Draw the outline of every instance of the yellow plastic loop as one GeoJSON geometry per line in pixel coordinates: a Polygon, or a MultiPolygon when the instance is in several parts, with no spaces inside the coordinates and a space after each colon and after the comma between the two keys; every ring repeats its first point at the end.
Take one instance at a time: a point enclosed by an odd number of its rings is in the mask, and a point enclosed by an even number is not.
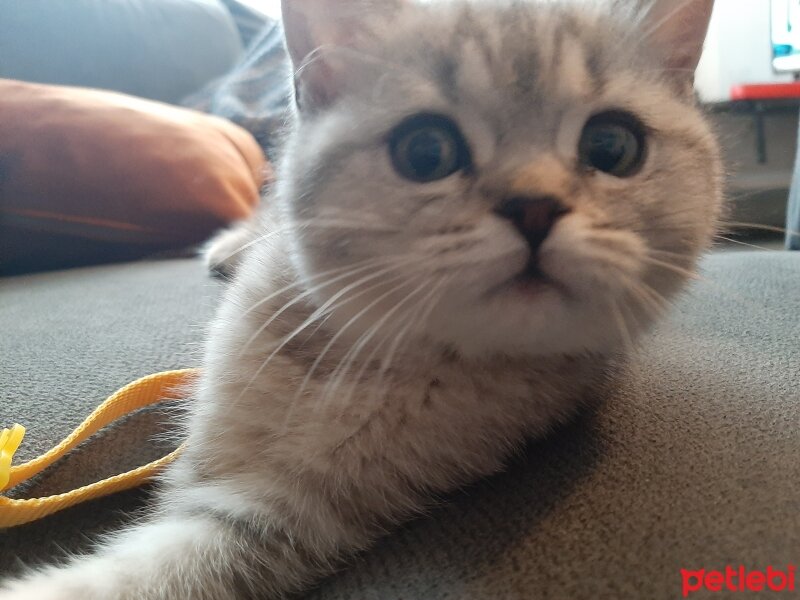
{"type": "MultiPolygon", "coordinates": [[[[20,465],[10,466],[13,456],[20,444],[25,431],[22,426],[17,425],[0,433],[0,492],[14,487],[36,475],[62,457],[73,448],[104,427],[124,416],[144,407],[175,398],[168,397],[176,388],[191,383],[199,372],[196,368],[154,374],[130,383],[116,392],[104,402],[74,431],[58,445],[40,457],[20,465]]],[[[143,484],[151,479],[178,456],[181,448],[164,457],[134,470],[67,492],[43,498],[13,499],[0,495],[0,529],[30,522],[88,500],[98,498],[143,484]]]]}
{"type": "Polygon", "coordinates": [[[25,434],[25,429],[22,425],[16,424],[10,429],[3,429],[0,433],[0,492],[4,491],[9,483],[11,472],[11,466],[13,457],[20,445],[25,434]]]}

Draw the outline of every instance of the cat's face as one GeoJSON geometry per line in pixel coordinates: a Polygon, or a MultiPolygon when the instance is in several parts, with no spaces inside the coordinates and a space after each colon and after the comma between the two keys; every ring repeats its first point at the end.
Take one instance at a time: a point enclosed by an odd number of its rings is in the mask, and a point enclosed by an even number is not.
{"type": "Polygon", "coordinates": [[[608,350],[636,336],[663,308],[664,301],[680,289],[713,234],[720,203],[720,167],[716,143],[690,95],[690,72],[696,64],[711,6],[709,0],[657,1],[649,11],[610,12],[607,2],[506,2],[438,3],[377,8],[351,1],[284,0],[288,45],[298,65],[299,119],[283,163],[277,201],[285,220],[301,227],[292,237],[292,260],[311,284],[334,280],[316,291],[317,304],[339,304],[329,321],[355,338],[378,326],[374,339],[425,335],[464,354],[542,354],[608,350]]]}

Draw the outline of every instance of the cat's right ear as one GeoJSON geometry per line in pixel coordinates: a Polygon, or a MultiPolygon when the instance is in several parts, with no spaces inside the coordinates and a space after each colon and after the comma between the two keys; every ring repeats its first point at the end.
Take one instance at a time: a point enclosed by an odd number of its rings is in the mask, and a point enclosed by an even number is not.
{"type": "Polygon", "coordinates": [[[387,15],[405,4],[406,0],[380,0],[376,2],[365,0],[282,0],[281,6],[286,45],[293,65],[295,86],[295,98],[301,112],[314,112],[331,104],[341,92],[347,80],[348,61],[339,50],[356,48],[368,21],[377,16],[387,15]]]}
{"type": "Polygon", "coordinates": [[[645,29],[644,39],[655,47],[663,57],[666,67],[674,72],[680,79],[691,80],[700,60],[714,5],[714,0],[649,0],[646,6],[645,29]]]}

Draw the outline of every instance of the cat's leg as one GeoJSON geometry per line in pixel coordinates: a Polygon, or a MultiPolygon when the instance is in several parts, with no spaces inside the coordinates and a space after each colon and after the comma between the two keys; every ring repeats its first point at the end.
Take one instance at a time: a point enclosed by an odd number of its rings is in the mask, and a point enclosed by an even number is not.
{"type": "Polygon", "coordinates": [[[209,270],[226,276],[232,276],[235,272],[242,259],[243,254],[251,244],[258,240],[257,226],[254,218],[249,220],[241,221],[218,233],[202,248],[202,255],[209,270]]]}
{"type": "Polygon", "coordinates": [[[307,585],[310,579],[324,571],[325,558],[319,554],[320,547],[306,548],[303,543],[275,525],[236,520],[225,515],[199,511],[195,514],[188,513],[162,517],[119,534],[95,555],[76,558],[64,566],[46,568],[14,581],[0,583],[0,600],[223,600],[278,599],[307,585]]]}

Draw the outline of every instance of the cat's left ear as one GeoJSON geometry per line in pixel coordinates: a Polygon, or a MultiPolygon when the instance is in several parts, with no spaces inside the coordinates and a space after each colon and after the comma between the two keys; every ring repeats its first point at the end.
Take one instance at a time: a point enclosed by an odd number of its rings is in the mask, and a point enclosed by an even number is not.
{"type": "Polygon", "coordinates": [[[654,45],[656,49],[664,58],[667,69],[674,71],[678,78],[691,81],[700,60],[715,0],[650,0],[644,24],[647,32],[645,41],[654,45]]]}
{"type": "Polygon", "coordinates": [[[293,65],[297,105],[301,112],[313,112],[331,104],[342,91],[347,79],[348,60],[346,50],[357,49],[359,41],[366,35],[370,35],[369,26],[382,21],[388,23],[392,15],[406,4],[408,0],[282,0],[281,6],[286,45],[293,65]]]}

